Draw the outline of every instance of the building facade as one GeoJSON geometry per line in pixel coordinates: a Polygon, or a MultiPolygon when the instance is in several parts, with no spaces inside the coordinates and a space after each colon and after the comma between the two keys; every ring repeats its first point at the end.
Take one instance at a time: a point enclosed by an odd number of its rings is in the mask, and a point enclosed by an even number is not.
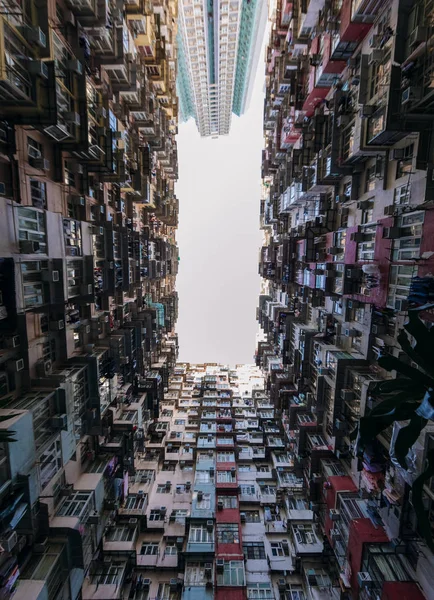
{"type": "Polygon", "coordinates": [[[179,20],[178,49],[180,64],[178,75],[178,92],[180,100],[180,113],[183,120],[194,117],[201,136],[214,136],[229,134],[232,112],[241,116],[247,107],[250,98],[268,12],[268,2],[259,0],[180,0],[179,5],[179,20]]]}
{"type": "Polygon", "coordinates": [[[144,429],[158,413],[158,406],[177,358],[177,296],[175,285],[178,262],[176,238],[178,202],[173,189],[177,176],[177,122],[176,69],[177,1],[170,0],[123,2],[15,2],[3,1],[0,17],[0,292],[1,396],[0,571],[0,598],[37,599],[115,598],[98,591],[110,582],[123,582],[130,572],[123,551],[103,557],[101,547],[110,548],[111,538],[104,536],[134,469],[134,449],[143,446],[144,429]]]}
{"type": "MultiPolygon", "coordinates": [[[[266,97],[264,109],[263,193],[261,203],[261,226],[265,236],[258,263],[263,282],[257,316],[265,338],[259,341],[255,360],[265,371],[272,404],[285,415],[284,420],[297,449],[310,505],[327,541],[330,560],[338,564],[340,588],[354,598],[432,598],[432,556],[417,532],[407,472],[389,461],[388,452],[395,429],[388,428],[362,459],[354,459],[354,442],[349,438],[360,418],[371,411],[376,401],[371,394],[374,384],[391,376],[376,363],[380,355],[404,356],[397,339],[406,317],[409,304],[420,307],[431,300],[433,264],[432,245],[433,209],[431,79],[432,3],[424,1],[384,0],[365,2],[355,0],[295,2],[277,1],[266,56],[266,97]]],[[[415,476],[421,472],[431,443],[432,428],[426,428],[415,446],[415,476]]],[[[430,487],[424,487],[425,507],[431,516],[432,502],[430,487]]],[[[432,323],[432,314],[426,310],[421,316],[432,323]]]]}

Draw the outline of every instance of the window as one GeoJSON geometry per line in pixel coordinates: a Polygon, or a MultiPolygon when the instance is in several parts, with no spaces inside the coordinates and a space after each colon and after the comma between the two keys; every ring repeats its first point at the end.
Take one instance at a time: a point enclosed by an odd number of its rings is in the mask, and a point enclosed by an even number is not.
{"type": "Polygon", "coordinates": [[[133,540],[136,532],[135,529],[128,527],[115,527],[109,531],[106,535],[106,541],[111,542],[129,542],[133,540]]]}
{"type": "Polygon", "coordinates": [[[303,544],[313,544],[317,542],[312,526],[305,524],[307,525],[294,525],[293,527],[294,537],[298,543],[303,544]]]}
{"type": "Polygon", "coordinates": [[[410,185],[404,185],[399,187],[394,190],[394,199],[393,203],[395,206],[406,205],[410,203],[410,185]]]}
{"type": "Polygon", "coordinates": [[[175,522],[179,524],[185,524],[185,520],[187,516],[188,512],[187,509],[176,509],[172,511],[172,515],[176,516],[175,517],[175,522]]]}
{"type": "Polygon", "coordinates": [[[90,509],[91,494],[77,492],[71,496],[67,498],[60,508],[57,513],[58,516],[77,517],[81,517],[88,507],[90,509]]]}
{"type": "Polygon", "coordinates": [[[376,165],[374,164],[366,169],[365,176],[365,193],[368,192],[373,191],[375,190],[376,176],[376,165]]]}
{"type": "Polygon", "coordinates": [[[169,543],[167,543],[165,549],[164,554],[167,555],[177,555],[177,548],[175,543],[171,542],[169,543]]]}
{"type": "Polygon", "coordinates": [[[255,486],[251,485],[241,485],[240,487],[240,491],[241,495],[252,495],[250,496],[256,495],[256,493],[255,486]]]}
{"type": "Polygon", "coordinates": [[[150,542],[144,542],[142,545],[140,552],[141,555],[154,556],[158,555],[159,544],[158,543],[150,542]]]}
{"type": "Polygon", "coordinates": [[[272,556],[275,557],[279,557],[290,556],[290,552],[289,545],[288,541],[284,540],[283,541],[275,542],[271,542],[271,548],[272,556]]]}
{"type": "Polygon", "coordinates": [[[153,509],[150,511],[149,520],[152,521],[164,521],[164,516],[160,511],[159,509],[153,509]]]}
{"type": "Polygon", "coordinates": [[[32,178],[30,180],[30,194],[33,207],[41,209],[47,209],[47,204],[46,183],[32,178]]]}
{"type": "Polygon", "coordinates": [[[401,148],[401,152],[402,158],[397,162],[397,166],[396,177],[397,179],[411,174],[413,164],[414,144],[411,144],[402,149],[401,148]]]}
{"type": "Polygon", "coordinates": [[[25,254],[42,253],[47,254],[46,226],[45,225],[45,213],[36,209],[24,207],[18,207],[17,210],[19,235],[20,247],[20,251],[25,254]]]}
{"type": "Polygon", "coordinates": [[[122,572],[124,571],[124,565],[120,566],[115,566],[103,564],[101,569],[99,569],[98,574],[92,575],[92,584],[99,586],[100,585],[110,585],[119,584],[121,579],[122,572]]]}
{"type": "Polygon", "coordinates": [[[208,543],[208,544],[213,542],[213,531],[209,531],[207,528],[199,526],[192,526],[190,529],[189,539],[189,543],[208,543]]]}
{"type": "Polygon", "coordinates": [[[246,522],[249,523],[260,523],[261,521],[260,514],[258,510],[248,510],[250,511],[245,511],[246,522]]]}
{"type": "Polygon", "coordinates": [[[238,467],[238,471],[241,472],[249,472],[251,471],[251,467],[248,465],[239,465],[238,467]]]}
{"type": "Polygon", "coordinates": [[[198,483],[210,483],[211,481],[211,477],[209,472],[207,471],[196,471],[195,478],[195,482],[198,483]]]}
{"type": "Polygon", "coordinates": [[[217,575],[217,584],[221,586],[244,586],[245,584],[244,564],[243,561],[225,561],[224,569],[223,573],[217,575]]]}
{"type": "Polygon", "coordinates": [[[64,184],[72,187],[75,187],[75,166],[72,162],[72,161],[65,160],[64,163],[64,184]]]}
{"type": "Polygon", "coordinates": [[[245,560],[250,559],[257,560],[261,560],[266,558],[265,547],[263,542],[247,542],[243,544],[243,551],[245,560]]]}
{"type": "Polygon", "coordinates": [[[205,568],[204,563],[188,563],[185,570],[185,585],[198,585],[206,583],[205,574],[205,568]]]}
{"type": "Polygon", "coordinates": [[[27,137],[27,145],[28,161],[33,167],[33,161],[39,159],[44,158],[44,149],[43,145],[30,137],[27,137]]]}
{"type": "Polygon", "coordinates": [[[175,425],[185,425],[185,420],[183,419],[176,419],[174,422],[175,425]]]}
{"type": "Polygon", "coordinates": [[[217,471],[217,482],[220,483],[232,483],[234,482],[234,478],[232,475],[231,471],[217,471]]]}
{"type": "Polygon", "coordinates": [[[197,502],[196,503],[196,508],[200,510],[209,510],[211,507],[211,494],[209,493],[202,493],[199,497],[199,493],[196,493],[197,502]]]}
{"type": "Polygon", "coordinates": [[[375,242],[376,226],[369,226],[365,227],[361,230],[365,237],[365,241],[361,242],[357,244],[357,256],[358,260],[363,261],[373,260],[375,251],[375,242]]]}
{"type": "Polygon", "coordinates": [[[238,507],[238,501],[237,497],[233,496],[218,496],[218,503],[222,503],[223,504],[223,508],[234,509],[238,507]]]}
{"type": "Polygon", "coordinates": [[[165,461],[163,464],[162,471],[175,471],[176,467],[176,462],[171,462],[165,461]]]}
{"type": "Polygon", "coordinates": [[[415,212],[400,217],[398,221],[398,227],[400,227],[401,233],[401,237],[393,241],[392,261],[401,261],[410,260],[419,256],[421,239],[422,235],[424,216],[423,212],[415,212]]]}
{"type": "Polygon", "coordinates": [[[235,462],[235,456],[233,452],[225,451],[227,452],[218,452],[217,455],[217,462],[235,462]]]}
{"type": "Polygon", "coordinates": [[[171,487],[170,486],[166,486],[166,484],[158,484],[157,486],[156,493],[170,493],[171,489],[171,487]]]}
{"type": "Polygon", "coordinates": [[[274,599],[274,595],[272,589],[268,583],[259,583],[255,584],[249,584],[247,587],[247,596],[248,600],[270,600],[274,599]]]}
{"type": "Polygon", "coordinates": [[[217,538],[220,543],[225,544],[230,544],[239,543],[239,529],[237,524],[231,524],[217,523],[217,538]]]}
{"type": "Polygon", "coordinates": [[[267,474],[270,470],[270,469],[268,465],[260,465],[258,469],[259,472],[267,472],[267,474]]]}
{"type": "Polygon", "coordinates": [[[175,591],[171,590],[170,585],[169,583],[161,583],[163,584],[159,584],[158,588],[157,597],[160,600],[176,600],[178,597],[178,593],[175,591]]]}

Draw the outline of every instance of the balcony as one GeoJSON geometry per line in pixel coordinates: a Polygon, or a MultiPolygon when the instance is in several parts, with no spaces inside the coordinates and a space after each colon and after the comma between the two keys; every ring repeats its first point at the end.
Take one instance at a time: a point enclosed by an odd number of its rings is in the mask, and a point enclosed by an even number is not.
{"type": "Polygon", "coordinates": [[[128,495],[125,501],[123,506],[118,509],[118,514],[121,516],[135,517],[139,518],[144,516],[146,514],[147,504],[147,494],[141,493],[132,495],[128,495]]]}
{"type": "Polygon", "coordinates": [[[29,124],[52,123],[56,113],[54,74],[54,66],[52,62],[41,61],[41,58],[49,58],[49,45],[46,33],[49,25],[44,21],[44,11],[38,12],[34,3],[30,2],[27,9],[39,22],[31,26],[23,21],[23,14],[20,10],[11,12],[7,4],[0,22],[0,101],[2,105],[1,115],[16,123],[29,124]]]}
{"type": "Polygon", "coordinates": [[[123,525],[119,524],[119,525],[109,527],[105,534],[103,542],[103,551],[106,553],[114,553],[118,554],[123,553],[130,553],[135,551],[135,546],[138,533],[138,522],[137,518],[131,518],[123,525]]]}
{"type": "Polygon", "coordinates": [[[123,595],[123,586],[125,579],[127,567],[127,560],[113,560],[111,563],[106,561],[102,562],[93,561],[82,588],[82,596],[83,600],[98,600],[102,598],[108,598],[111,600],[120,600],[123,595]]]}

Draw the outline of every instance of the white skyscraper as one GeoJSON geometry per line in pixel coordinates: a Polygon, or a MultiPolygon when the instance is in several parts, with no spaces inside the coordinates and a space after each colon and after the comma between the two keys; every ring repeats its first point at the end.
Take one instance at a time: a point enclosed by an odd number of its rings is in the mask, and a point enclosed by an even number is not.
{"type": "Polygon", "coordinates": [[[267,16],[267,0],[179,0],[178,58],[179,62],[178,79],[181,119],[185,120],[194,116],[201,136],[211,136],[224,135],[229,133],[232,112],[240,116],[245,110],[252,86],[267,16]]]}

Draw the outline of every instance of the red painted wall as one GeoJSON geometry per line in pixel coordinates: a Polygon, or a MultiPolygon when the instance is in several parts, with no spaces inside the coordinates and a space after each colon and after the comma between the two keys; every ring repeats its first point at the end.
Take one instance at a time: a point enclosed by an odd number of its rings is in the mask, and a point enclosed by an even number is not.
{"type": "Polygon", "coordinates": [[[359,41],[363,40],[372,26],[372,24],[351,22],[351,18],[352,0],[344,0],[341,10],[340,17],[340,37],[341,41],[359,41]]]}
{"type": "Polygon", "coordinates": [[[215,595],[215,600],[246,600],[247,596],[246,588],[236,587],[238,588],[230,587],[222,587],[220,586],[216,588],[215,595]]]}
{"type": "Polygon", "coordinates": [[[358,592],[358,584],[357,575],[361,568],[364,543],[387,543],[389,540],[383,527],[375,527],[369,518],[363,518],[361,519],[355,519],[350,523],[347,553],[348,560],[351,568],[351,575],[350,580],[352,589],[358,592]]]}
{"type": "Polygon", "coordinates": [[[333,523],[330,518],[329,513],[329,509],[335,509],[337,504],[337,497],[339,492],[355,492],[357,489],[352,479],[348,476],[330,476],[327,480],[330,486],[325,493],[326,504],[327,508],[325,518],[325,522],[324,531],[331,544],[330,530],[333,528],[333,523]]]}
{"type": "Polygon", "coordinates": [[[425,600],[425,596],[416,583],[406,582],[384,582],[381,599],[384,600],[425,600]]]}

